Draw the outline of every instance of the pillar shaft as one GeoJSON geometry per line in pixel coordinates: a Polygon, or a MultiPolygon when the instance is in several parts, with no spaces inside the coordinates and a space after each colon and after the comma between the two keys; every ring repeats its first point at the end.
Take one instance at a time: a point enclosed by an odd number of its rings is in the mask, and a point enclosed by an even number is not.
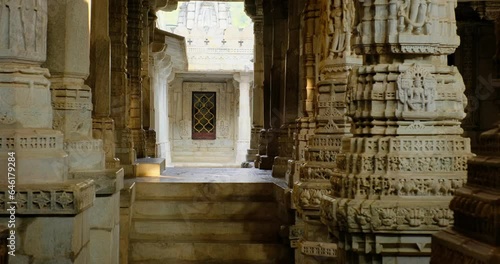
{"type": "Polygon", "coordinates": [[[133,149],[134,144],[132,138],[130,128],[130,98],[129,81],[127,75],[127,63],[128,59],[127,44],[127,29],[128,0],[109,0],[110,5],[109,10],[111,47],[111,107],[111,116],[115,122],[116,146],[116,155],[120,160],[121,165],[124,167],[126,175],[131,176],[133,172],[132,164],[134,164],[136,159],[135,153],[133,149]]]}
{"type": "Polygon", "coordinates": [[[250,73],[242,72],[234,76],[239,84],[239,102],[238,125],[238,134],[237,145],[236,162],[240,163],[246,161],[246,155],[247,151],[250,146],[251,127],[250,102],[250,83],[253,76],[250,73]]]}
{"type": "MultiPolygon", "coordinates": [[[[355,38],[355,51],[364,57],[365,64],[353,72],[347,93],[347,111],[352,120],[352,137],[345,137],[342,142],[342,153],[335,156],[337,169],[332,176],[332,197],[322,201],[322,221],[329,224],[330,231],[343,243],[339,244],[338,261],[353,263],[378,262],[429,261],[430,254],[429,250],[432,234],[451,225],[452,219],[449,204],[453,193],[465,183],[467,160],[470,156],[470,141],[461,136],[463,132],[458,121],[465,117],[464,108],[466,104],[464,93],[465,88],[461,75],[454,66],[448,66],[446,55],[453,53],[460,41],[457,35],[454,9],[457,1],[442,0],[426,3],[415,1],[410,5],[402,5],[397,1],[381,2],[368,0],[359,2],[361,21],[358,27],[360,33],[355,38]],[[394,239],[404,242],[392,248],[394,239]],[[419,250],[415,253],[414,246],[418,246],[419,250]]],[[[335,51],[344,46],[349,47],[335,23],[331,45],[323,48],[335,56],[335,51]]],[[[349,1],[342,1],[344,10],[350,10],[349,1]]]]}
{"type": "Polygon", "coordinates": [[[127,46],[128,50],[127,65],[129,80],[129,88],[130,94],[129,98],[130,102],[129,107],[130,114],[129,119],[129,126],[137,157],[144,157],[145,153],[145,137],[143,127],[143,89],[142,85],[143,81],[142,74],[142,47],[144,40],[143,36],[144,20],[148,17],[144,17],[142,1],[128,1],[127,32],[127,46]]]}
{"type": "MultiPolygon", "coordinates": [[[[53,113],[50,90],[49,73],[47,69],[39,66],[46,60],[47,46],[47,5],[45,1],[24,1],[17,4],[4,2],[0,3],[0,18],[2,26],[0,30],[0,90],[0,146],[0,167],[2,171],[8,172],[8,157],[16,156],[15,175],[17,184],[36,183],[53,183],[62,182],[67,179],[67,155],[63,149],[63,134],[59,131],[52,129],[53,113]]],[[[7,185],[8,177],[5,173],[0,182],[7,185]]]]}
{"type": "Polygon", "coordinates": [[[286,59],[284,64],[285,78],[283,85],[283,103],[281,116],[282,122],[278,140],[279,144],[278,151],[279,156],[275,158],[273,166],[273,177],[285,177],[288,168],[289,162],[292,158],[294,144],[294,140],[293,136],[296,129],[296,120],[298,116],[299,108],[299,68],[302,63],[299,63],[300,35],[300,15],[303,1],[289,1],[287,21],[288,33],[286,44],[286,59]]]}
{"type": "Polygon", "coordinates": [[[62,0],[64,1],[48,1],[48,8],[49,17],[48,22],[48,56],[45,64],[51,72],[51,81],[52,103],[54,110],[53,127],[62,131],[65,136],[65,148],[69,155],[69,167],[72,172],[84,170],[99,170],[104,168],[104,154],[102,141],[92,139],[92,96],[90,87],[83,83],[89,75],[90,59],[90,16],[91,8],[90,1],[62,0]]]}
{"type": "Polygon", "coordinates": [[[93,122],[92,126],[94,138],[102,140],[105,153],[106,168],[115,168],[119,166],[119,159],[115,158],[115,135],[114,120],[110,118],[111,110],[111,43],[109,35],[109,0],[95,1],[92,6],[91,21],[90,60],[90,74],[85,83],[91,87],[92,92],[93,114],[93,122]]]}
{"type": "MultiPolygon", "coordinates": [[[[260,130],[262,130],[264,126],[264,86],[264,57],[263,59],[264,51],[263,32],[262,3],[256,7],[256,16],[253,17],[254,27],[254,35],[255,39],[254,44],[254,75],[252,97],[252,126],[250,148],[248,151],[247,161],[256,161],[259,154],[259,136],[260,130]]],[[[257,168],[259,164],[255,164],[257,168]]]]}
{"type": "Polygon", "coordinates": [[[155,28],[154,40],[151,45],[151,55],[152,55],[150,63],[152,91],[155,95],[152,101],[154,105],[154,118],[153,127],[156,132],[157,138],[156,143],[157,154],[159,158],[164,158],[167,164],[171,164],[169,126],[169,104],[169,79],[174,75],[173,70],[173,65],[170,56],[166,53],[167,47],[166,43],[167,33],[155,28]]]}

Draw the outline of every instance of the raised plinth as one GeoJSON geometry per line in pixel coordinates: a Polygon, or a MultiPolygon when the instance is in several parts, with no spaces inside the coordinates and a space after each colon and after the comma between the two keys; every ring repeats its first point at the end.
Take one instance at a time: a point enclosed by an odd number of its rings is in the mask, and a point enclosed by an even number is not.
{"type": "Polygon", "coordinates": [[[165,159],[161,158],[142,158],[137,160],[136,173],[134,174],[138,177],[149,176],[160,176],[161,174],[165,169],[165,159]]]}

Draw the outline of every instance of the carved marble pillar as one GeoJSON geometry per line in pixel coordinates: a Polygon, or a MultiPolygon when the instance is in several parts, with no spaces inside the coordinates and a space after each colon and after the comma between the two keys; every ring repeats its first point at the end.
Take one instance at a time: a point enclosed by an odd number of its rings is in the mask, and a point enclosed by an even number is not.
{"type": "Polygon", "coordinates": [[[170,57],[166,51],[167,47],[166,42],[167,32],[157,29],[156,28],[153,40],[150,46],[151,57],[150,62],[150,68],[152,91],[154,95],[153,102],[155,110],[154,113],[154,122],[152,128],[156,131],[157,139],[155,143],[158,157],[165,159],[167,165],[171,164],[170,148],[171,148],[169,132],[170,128],[169,115],[169,82],[168,80],[174,75],[172,62],[170,57]]]}
{"type": "MultiPolygon", "coordinates": [[[[305,162],[306,145],[309,139],[314,133],[316,125],[315,118],[316,112],[314,111],[315,107],[314,93],[317,80],[317,52],[315,48],[317,41],[316,36],[319,32],[317,28],[319,21],[319,6],[318,1],[306,1],[302,16],[303,21],[302,24],[302,36],[303,61],[305,84],[301,89],[302,96],[302,117],[297,120],[297,130],[295,133],[294,155],[296,156],[294,163],[290,164],[289,172],[287,172],[287,182],[291,183],[291,189],[295,182],[299,181],[300,170],[305,162]]],[[[311,263],[316,263],[312,258],[303,253],[302,247],[306,234],[307,221],[300,212],[296,212],[295,225],[291,227],[289,237],[292,248],[295,248],[295,255],[296,263],[309,263],[306,261],[314,261],[311,263]]],[[[298,204],[296,199],[292,199],[291,205],[293,209],[297,209],[298,204]]]]}
{"type": "Polygon", "coordinates": [[[48,1],[48,31],[47,60],[44,65],[51,71],[51,82],[52,104],[54,111],[53,127],[64,132],[65,149],[69,155],[69,166],[70,172],[86,170],[101,170],[105,168],[105,161],[102,141],[93,139],[92,134],[92,113],[91,88],[83,83],[89,74],[90,56],[90,1],[62,0],[64,1],[48,1]],[[65,19],[69,16],[73,19],[65,19]]]}
{"type": "Polygon", "coordinates": [[[89,221],[89,209],[93,204],[95,193],[95,183],[88,180],[68,180],[68,155],[64,150],[64,135],[59,131],[53,129],[53,121],[54,111],[51,104],[51,95],[48,69],[40,67],[47,57],[47,32],[48,10],[47,1],[34,0],[22,1],[2,1],[0,3],[0,163],[0,169],[4,172],[0,184],[0,196],[2,200],[0,207],[0,221],[6,223],[13,220],[10,209],[15,208],[15,217],[14,226],[9,224],[9,234],[16,237],[14,256],[10,258],[10,262],[26,261],[53,263],[59,261],[69,263],[76,262],[84,263],[89,257],[89,226],[83,224],[89,221]],[[44,233],[43,243],[39,238],[40,231],[44,233]],[[33,241],[24,244],[20,241],[33,241]]]}
{"type": "Polygon", "coordinates": [[[110,118],[111,110],[111,50],[109,34],[109,0],[97,1],[92,5],[91,19],[90,74],[85,83],[91,87],[92,92],[93,116],[92,133],[94,138],[102,140],[105,153],[106,168],[115,168],[119,167],[120,161],[115,155],[115,133],[114,120],[110,118]]]}
{"type": "Polygon", "coordinates": [[[251,129],[250,116],[250,83],[252,78],[252,74],[247,72],[241,72],[234,75],[234,79],[239,83],[238,87],[239,91],[239,102],[238,125],[238,134],[236,154],[236,163],[240,163],[246,161],[246,152],[249,148],[250,144],[251,129]]]}
{"type": "Polygon", "coordinates": [[[299,60],[300,38],[300,15],[302,6],[299,6],[302,1],[288,1],[287,27],[289,31],[287,41],[285,66],[284,67],[285,75],[283,94],[282,120],[283,120],[278,140],[279,144],[278,151],[279,156],[274,159],[272,177],[284,178],[287,172],[289,166],[289,162],[292,158],[294,143],[294,133],[296,130],[296,121],[299,111],[299,69],[300,65],[299,60]]]}
{"type": "MultiPolygon", "coordinates": [[[[468,160],[468,167],[467,182],[464,187],[456,191],[450,205],[454,220],[453,227],[437,233],[432,237],[432,254],[430,263],[455,263],[459,264],[470,263],[500,263],[500,250],[498,210],[498,201],[500,197],[500,187],[498,183],[500,164],[500,127],[497,123],[493,128],[481,134],[478,146],[473,150],[478,155],[468,160]]],[[[490,1],[482,3],[477,3],[480,15],[496,22],[497,29],[500,28],[500,3],[490,1]]],[[[488,84],[491,88],[496,87],[496,93],[499,93],[500,79],[490,79],[488,84]]],[[[496,112],[498,117],[500,107],[488,113],[492,115],[496,112]]],[[[500,39],[500,32],[496,31],[496,37],[500,39]]],[[[496,48],[500,49],[500,42],[496,42],[496,48]]]]}
{"type": "Polygon", "coordinates": [[[154,13],[155,7],[155,1],[146,0],[148,1],[143,1],[143,43],[141,52],[142,68],[141,76],[142,76],[142,116],[143,128],[145,132],[145,157],[157,157],[156,148],[156,131],[152,129],[151,118],[151,108],[152,110],[151,102],[153,102],[153,92],[151,84],[149,62],[150,56],[149,52],[151,43],[154,37],[154,32],[156,17],[154,13]]]}
{"type": "MultiPolygon", "coordinates": [[[[259,154],[259,134],[264,126],[264,101],[263,94],[264,72],[263,57],[264,53],[263,30],[263,18],[262,1],[257,1],[256,9],[256,13],[252,18],[254,25],[254,77],[253,84],[254,82],[252,101],[252,127],[251,134],[250,149],[248,150],[247,161],[256,161],[259,154]]],[[[257,163],[254,167],[258,167],[257,163]]]]}
{"type": "Polygon", "coordinates": [[[313,135],[316,127],[315,115],[316,115],[314,102],[316,81],[317,77],[316,75],[317,53],[314,48],[314,42],[319,15],[319,11],[317,1],[306,1],[302,16],[303,18],[302,26],[303,28],[301,38],[302,36],[303,59],[305,83],[301,90],[303,100],[301,106],[302,116],[297,121],[297,130],[295,136],[294,154],[296,155],[295,161],[289,170],[287,182],[293,183],[299,180],[300,169],[305,161],[306,146],[310,136],[313,135]]]}
{"type": "Polygon", "coordinates": [[[136,155],[133,147],[133,143],[131,133],[129,126],[130,120],[130,90],[128,89],[129,83],[127,75],[127,59],[128,55],[127,48],[127,28],[128,0],[109,0],[110,5],[109,8],[111,51],[111,116],[115,122],[116,148],[116,154],[125,170],[126,176],[133,176],[133,165],[136,161],[136,155]]]}
{"type": "MultiPolygon", "coordinates": [[[[263,45],[263,66],[264,76],[263,83],[264,123],[264,127],[259,134],[259,152],[258,167],[261,169],[271,169],[274,157],[269,157],[267,154],[268,143],[270,140],[267,133],[270,128],[271,120],[271,81],[272,53],[273,45],[263,45]]],[[[273,21],[271,9],[271,1],[262,1],[263,11],[263,43],[272,43],[273,37],[273,21]]]]}
{"type": "Polygon", "coordinates": [[[143,38],[144,19],[148,19],[143,16],[143,8],[142,1],[134,1],[132,0],[128,2],[127,31],[127,45],[128,51],[127,64],[127,68],[129,79],[129,86],[128,88],[130,92],[129,97],[130,102],[128,111],[130,111],[128,127],[129,126],[134,144],[133,146],[136,152],[138,158],[145,157],[145,132],[143,128],[143,100],[142,85],[143,81],[142,74],[142,44],[149,41],[143,38]]]}
{"type": "Polygon", "coordinates": [[[266,78],[264,82],[268,84],[269,104],[269,112],[265,111],[269,116],[269,127],[266,132],[266,154],[260,158],[260,169],[272,169],[275,157],[279,155],[279,136],[281,132],[281,126],[283,122],[284,90],[285,86],[285,68],[286,46],[288,38],[288,30],[287,17],[285,3],[275,0],[265,4],[264,9],[268,8],[271,10],[264,13],[265,32],[268,27],[271,32],[265,33],[264,43],[272,43],[265,53],[265,63],[264,67],[266,78]],[[270,42],[266,42],[267,37],[270,42]]]}
{"type": "MultiPolygon", "coordinates": [[[[409,5],[393,0],[386,2],[365,0],[359,2],[361,21],[357,28],[356,53],[363,55],[365,64],[354,71],[347,92],[348,116],[352,118],[352,137],[343,137],[341,153],[336,156],[337,169],[331,178],[332,188],[330,197],[324,197],[321,204],[321,218],[338,240],[337,262],[345,263],[385,263],[428,262],[430,255],[432,234],[453,224],[453,213],[448,207],[453,193],[465,183],[467,160],[471,155],[469,139],[463,138],[459,121],[465,117],[464,108],[467,101],[464,95],[465,87],[461,76],[456,67],[447,65],[447,55],[453,53],[460,41],[456,33],[455,9],[457,0],[442,0],[429,2],[413,1],[409,5]]],[[[335,42],[335,48],[343,42],[335,42]]]]}
{"type": "Polygon", "coordinates": [[[33,1],[15,2],[0,1],[0,23],[4,26],[0,27],[0,91],[0,167],[5,173],[0,182],[7,185],[7,168],[8,152],[14,152],[18,155],[16,165],[17,184],[63,182],[68,178],[67,155],[64,151],[63,134],[59,131],[52,129],[53,111],[51,105],[50,83],[48,79],[50,75],[48,69],[39,66],[46,60],[47,38],[47,4],[43,1],[33,1]]]}
{"type": "MultiPolygon", "coordinates": [[[[118,220],[119,192],[123,185],[123,169],[114,166],[108,170],[105,169],[105,156],[102,139],[92,139],[92,100],[91,88],[84,83],[89,73],[90,62],[91,24],[91,8],[90,1],[82,0],[48,1],[48,56],[45,64],[51,71],[51,78],[52,102],[54,110],[54,117],[53,126],[63,131],[65,138],[65,148],[69,155],[69,166],[70,178],[82,180],[91,179],[100,183],[96,187],[96,192],[99,196],[95,198],[95,204],[89,211],[91,222],[87,224],[90,228],[90,236],[89,249],[92,253],[89,262],[95,263],[99,262],[112,263],[118,261],[118,220]],[[115,209],[108,212],[109,218],[102,218],[102,212],[110,209],[115,209]],[[110,247],[102,247],[102,242],[110,247]]],[[[109,111],[109,64],[95,62],[96,66],[93,84],[98,84],[95,115],[104,117],[109,111]]],[[[101,14],[107,14],[106,1],[102,1],[95,7],[104,9],[101,14]]],[[[108,136],[113,129],[106,128],[108,136]]],[[[109,50],[109,42],[103,48],[109,50]]],[[[100,55],[106,58],[105,51],[100,55]]],[[[102,20],[108,20],[105,15],[102,20]]]]}
{"type": "MultiPolygon", "coordinates": [[[[318,22],[319,30],[315,37],[315,46],[318,53],[319,63],[318,67],[319,75],[316,85],[316,109],[315,113],[316,128],[308,140],[305,149],[305,160],[300,169],[299,178],[294,187],[294,199],[298,215],[304,222],[304,235],[299,242],[302,246],[301,253],[307,255],[313,255],[308,248],[315,247],[325,247],[334,248],[336,244],[326,244],[330,241],[326,227],[320,222],[320,207],[321,197],[331,193],[330,180],[334,171],[337,169],[335,164],[336,156],[340,151],[342,138],[349,135],[350,122],[346,116],[346,94],[349,74],[353,68],[361,65],[362,59],[351,52],[350,42],[356,21],[355,10],[353,1],[335,1],[326,0],[318,2],[319,15],[318,22]]],[[[335,256],[335,254],[321,254],[316,256],[326,258],[335,256]]]]}

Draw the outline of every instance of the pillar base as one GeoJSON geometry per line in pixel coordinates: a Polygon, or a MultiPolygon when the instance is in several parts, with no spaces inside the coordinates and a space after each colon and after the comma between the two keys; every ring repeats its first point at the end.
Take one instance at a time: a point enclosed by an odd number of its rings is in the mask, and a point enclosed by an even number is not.
{"type": "Polygon", "coordinates": [[[156,144],[156,131],[152,130],[146,130],[145,133],[145,139],[146,143],[145,150],[145,156],[149,158],[156,158],[158,157],[157,153],[156,144]]]}
{"type": "Polygon", "coordinates": [[[264,155],[265,156],[260,156],[260,158],[258,164],[258,168],[260,169],[267,170],[271,170],[274,162],[274,159],[275,157],[264,155]]]}
{"type": "Polygon", "coordinates": [[[256,158],[257,160],[258,153],[258,149],[249,149],[247,150],[246,161],[249,162],[255,162],[256,158]]]}
{"type": "Polygon", "coordinates": [[[283,178],[287,175],[286,174],[288,167],[288,161],[292,158],[290,157],[275,157],[274,162],[272,168],[272,176],[276,178],[283,178]]]}

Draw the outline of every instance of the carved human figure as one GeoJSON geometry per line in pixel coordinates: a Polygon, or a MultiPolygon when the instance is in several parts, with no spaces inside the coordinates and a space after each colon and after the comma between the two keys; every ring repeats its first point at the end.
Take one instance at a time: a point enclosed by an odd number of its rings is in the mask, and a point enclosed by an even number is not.
{"type": "Polygon", "coordinates": [[[398,4],[398,15],[400,23],[399,28],[401,32],[406,27],[406,32],[412,32],[420,34],[423,26],[427,23],[426,18],[427,17],[429,0],[401,0],[398,4]],[[408,25],[405,27],[405,22],[408,25]]]}
{"type": "Polygon", "coordinates": [[[351,55],[351,41],[352,31],[355,26],[355,7],[352,0],[333,0],[333,4],[330,4],[329,12],[330,12],[328,25],[329,33],[329,46],[328,59],[332,59],[336,57],[341,57],[351,55]]]}

